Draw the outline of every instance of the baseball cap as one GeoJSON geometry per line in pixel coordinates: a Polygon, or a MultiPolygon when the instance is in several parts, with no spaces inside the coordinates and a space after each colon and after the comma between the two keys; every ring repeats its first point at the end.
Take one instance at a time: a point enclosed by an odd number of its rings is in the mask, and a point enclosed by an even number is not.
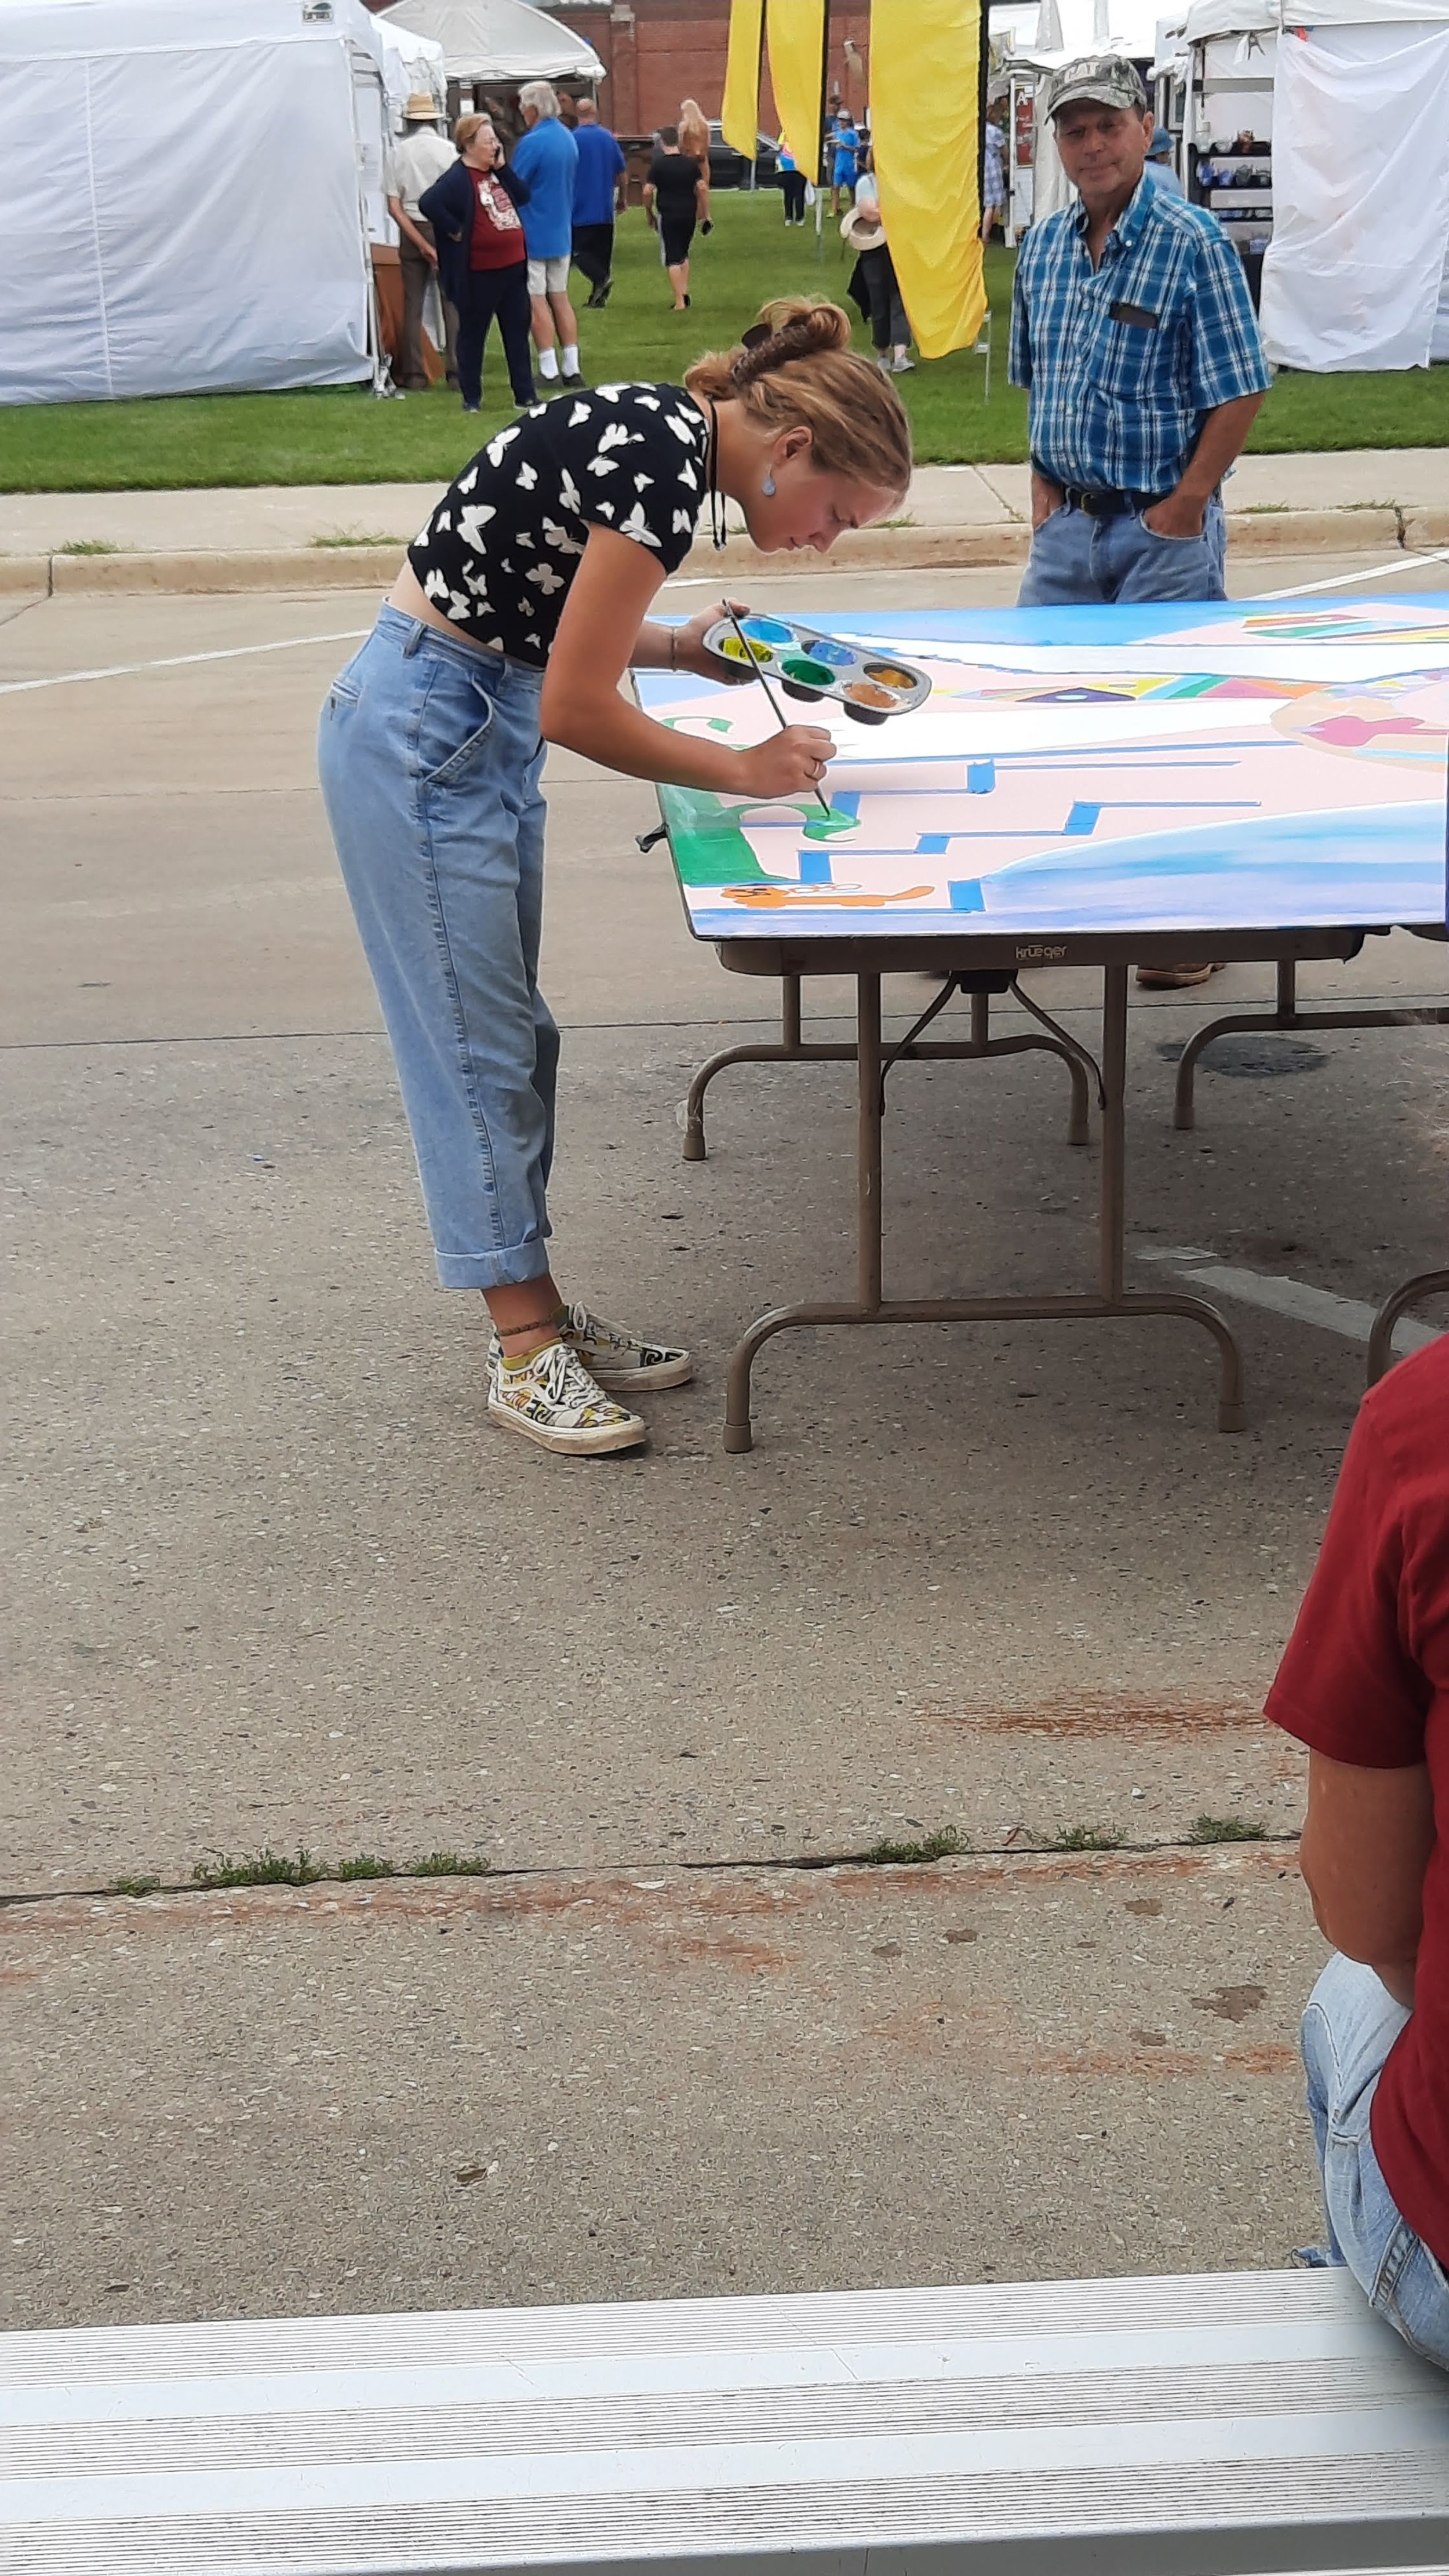
{"type": "Polygon", "coordinates": [[[1171,154],[1175,151],[1174,139],[1170,131],[1159,124],[1155,127],[1149,148],[1149,157],[1156,158],[1171,154]]]}
{"type": "Polygon", "coordinates": [[[1080,100],[1094,101],[1123,111],[1143,113],[1148,105],[1144,84],[1134,64],[1123,55],[1099,54],[1078,59],[1059,68],[1049,79],[1045,113],[1053,118],[1067,106],[1080,100]]]}

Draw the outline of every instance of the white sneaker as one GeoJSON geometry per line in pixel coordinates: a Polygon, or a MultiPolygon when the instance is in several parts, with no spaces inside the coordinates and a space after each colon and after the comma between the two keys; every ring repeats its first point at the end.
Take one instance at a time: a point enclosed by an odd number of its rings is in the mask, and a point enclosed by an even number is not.
{"type": "Polygon", "coordinates": [[[566,1339],[601,1388],[628,1391],[677,1387],[690,1381],[694,1373],[692,1358],[685,1349],[652,1343],[594,1314],[581,1301],[567,1308],[566,1339]]]}
{"type": "MultiPolygon", "coordinates": [[[[600,1388],[629,1392],[676,1387],[691,1381],[694,1373],[691,1354],[680,1348],[652,1343],[592,1313],[581,1301],[565,1306],[561,1335],[600,1388]]],[[[501,1361],[501,1346],[495,1329],[490,1342],[490,1368],[501,1361]]]]}
{"type": "Polygon", "coordinates": [[[889,371],[894,374],[902,374],[915,371],[915,361],[908,355],[893,359],[889,371]]]}
{"type": "Polygon", "coordinates": [[[490,1351],[488,1413],[494,1421],[553,1451],[571,1454],[603,1454],[637,1447],[648,1438],[644,1420],[607,1396],[566,1339],[557,1339],[532,1353],[524,1366],[508,1367],[496,1342],[490,1351]]]}

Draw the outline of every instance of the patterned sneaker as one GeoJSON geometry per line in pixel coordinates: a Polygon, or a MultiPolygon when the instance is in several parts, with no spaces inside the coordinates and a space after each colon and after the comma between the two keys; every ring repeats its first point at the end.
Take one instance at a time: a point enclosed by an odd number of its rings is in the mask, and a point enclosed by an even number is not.
{"type": "Polygon", "coordinates": [[[601,1388],[628,1391],[676,1387],[688,1383],[694,1374],[691,1356],[683,1349],[648,1342],[592,1313],[581,1301],[568,1307],[565,1338],[601,1388]]]}
{"type": "MultiPolygon", "coordinates": [[[[693,1363],[687,1350],[650,1343],[590,1312],[581,1301],[565,1307],[562,1336],[600,1388],[631,1392],[680,1386],[693,1379],[693,1363]]],[[[490,1342],[489,1365],[495,1372],[501,1361],[501,1347],[495,1330],[490,1342]]]]}
{"type": "Polygon", "coordinates": [[[602,1454],[637,1447],[648,1438],[645,1421],[608,1397],[579,1358],[569,1340],[559,1339],[541,1347],[519,1368],[506,1368],[496,1341],[490,1353],[488,1408],[491,1419],[552,1451],[573,1454],[602,1454]]]}

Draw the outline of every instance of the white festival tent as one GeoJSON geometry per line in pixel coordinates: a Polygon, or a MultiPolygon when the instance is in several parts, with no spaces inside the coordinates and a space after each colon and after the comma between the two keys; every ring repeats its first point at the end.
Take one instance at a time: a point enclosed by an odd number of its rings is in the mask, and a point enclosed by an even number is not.
{"type": "Polygon", "coordinates": [[[605,77],[605,66],[589,44],[569,28],[520,0],[400,0],[382,14],[381,24],[427,36],[442,45],[447,79],[468,85],[486,82],[507,83],[567,78],[596,83],[605,77]]]}
{"type": "Polygon", "coordinates": [[[0,403],[101,399],[195,391],[274,389],[379,380],[369,236],[386,226],[380,163],[388,118],[383,38],[356,0],[0,0],[0,403]]]}
{"type": "Polygon", "coordinates": [[[1219,58],[1219,83],[1230,80],[1229,60],[1272,73],[1273,237],[1264,259],[1260,315],[1269,361],[1313,373],[1406,369],[1449,358],[1449,0],[1314,0],[1312,25],[1303,26],[1279,0],[1195,0],[1184,16],[1165,25],[1158,55],[1186,56],[1190,71],[1211,53],[1219,58]]]}

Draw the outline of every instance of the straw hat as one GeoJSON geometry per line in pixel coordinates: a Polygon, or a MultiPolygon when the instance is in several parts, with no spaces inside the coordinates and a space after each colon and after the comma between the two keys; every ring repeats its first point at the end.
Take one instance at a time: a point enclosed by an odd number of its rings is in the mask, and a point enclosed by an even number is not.
{"type": "Polygon", "coordinates": [[[403,122],[436,121],[440,113],[437,103],[431,93],[418,92],[409,96],[403,110],[403,122]]]}
{"type": "Polygon", "coordinates": [[[884,227],[877,210],[872,209],[875,219],[867,220],[867,209],[852,207],[840,223],[841,238],[850,247],[860,252],[881,246],[885,240],[884,227]]]}

